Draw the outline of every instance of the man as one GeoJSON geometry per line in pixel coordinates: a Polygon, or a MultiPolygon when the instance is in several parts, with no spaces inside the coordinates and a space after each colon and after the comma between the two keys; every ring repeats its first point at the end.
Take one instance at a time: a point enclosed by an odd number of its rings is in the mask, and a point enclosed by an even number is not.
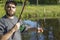
{"type": "Polygon", "coordinates": [[[13,15],[15,15],[16,7],[17,3],[14,1],[7,1],[5,5],[5,7],[6,15],[1,18],[0,21],[0,40],[21,40],[21,35],[19,34],[21,34],[19,29],[21,24],[21,23],[18,22],[17,24],[18,18],[13,15]]]}
{"type": "Polygon", "coordinates": [[[5,7],[6,15],[4,16],[0,19],[0,40],[21,40],[20,30],[18,30],[20,26],[20,23],[17,23],[18,19],[14,16],[15,14],[16,9],[16,5],[17,5],[15,1],[7,1],[5,5],[5,7]]]}

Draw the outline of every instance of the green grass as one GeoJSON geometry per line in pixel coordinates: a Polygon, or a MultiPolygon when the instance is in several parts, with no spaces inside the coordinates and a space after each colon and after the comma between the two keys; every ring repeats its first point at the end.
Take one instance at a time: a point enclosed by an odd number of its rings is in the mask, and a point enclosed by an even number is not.
{"type": "MultiPolygon", "coordinates": [[[[29,19],[33,20],[38,19],[49,18],[60,18],[60,5],[37,5],[39,6],[33,5],[27,5],[27,7],[26,5],[23,13],[22,18],[23,19],[29,19]],[[33,19],[33,18],[34,18],[35,19],[33,19]]],[[[0,4],[0,19],[5,13],[4,8],[4,4],[0,4]]],[[[18,17],[21,11],[22,7],[21,5],[19,6],[17,6],[16,15],[18,17]]]]}

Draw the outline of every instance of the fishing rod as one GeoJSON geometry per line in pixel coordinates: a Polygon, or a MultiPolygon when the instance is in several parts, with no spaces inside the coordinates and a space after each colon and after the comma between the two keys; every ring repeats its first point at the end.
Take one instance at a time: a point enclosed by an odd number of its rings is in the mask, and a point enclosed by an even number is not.
{"type": "MultiPolygon", "coordinates": [[[[19,17],[17,23],[20,22],[22,14],[23,14],[24,8],[26,4],[26,1],[28,0],[25,0],[23,4],[23,6],[19,17]]],[[[14,31],[12,38],[13,38],[13,37],[15,33],[14,31]]]]}
{"type": "Polygon", "coordinates": [[[25,0],[23,4],[23,6],[19,17],[17,22],[20,22],[21,18],[22,15],[25,7],[26,3],[27,0],[25,0]]]}

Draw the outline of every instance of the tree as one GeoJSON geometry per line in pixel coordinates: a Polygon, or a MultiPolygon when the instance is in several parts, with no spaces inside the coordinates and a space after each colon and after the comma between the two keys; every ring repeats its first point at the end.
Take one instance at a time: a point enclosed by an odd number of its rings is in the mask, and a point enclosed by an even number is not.
{"type": "Polygon", "coordinates": [[[37,0],[36,4],[37,3],[38,6],[39,2],[38,1],[40,0],[37,0]]]}
{"type": "Polygon", "coordinates": [[[30,4],[36,4],[36,0],[29,0],[30,4]]]}

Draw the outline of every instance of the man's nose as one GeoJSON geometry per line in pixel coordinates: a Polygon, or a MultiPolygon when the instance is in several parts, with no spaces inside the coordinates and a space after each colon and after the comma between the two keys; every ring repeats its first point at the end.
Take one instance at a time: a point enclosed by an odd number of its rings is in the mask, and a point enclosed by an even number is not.
{"type": "Polygon", "coordinates": [[[14,8],[10,7],[10,11],[11,10],[14,8]]]}

